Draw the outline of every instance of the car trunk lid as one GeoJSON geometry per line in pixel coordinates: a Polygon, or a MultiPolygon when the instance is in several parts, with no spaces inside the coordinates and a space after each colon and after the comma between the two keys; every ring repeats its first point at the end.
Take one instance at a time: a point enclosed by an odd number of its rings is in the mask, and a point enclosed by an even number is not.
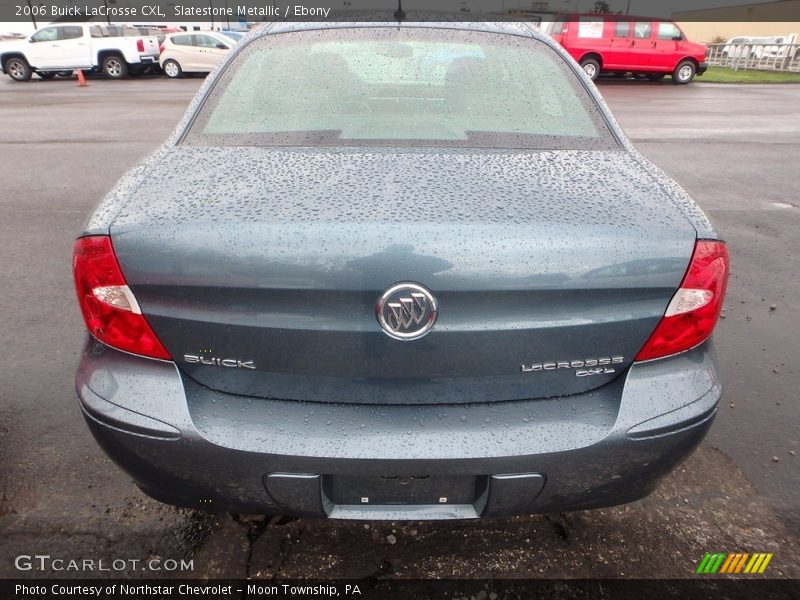
{"type": "Polygon", "coordinates": [[[270,398],[353,403],[457,403],[547,397],[583,392],[605,384],[624,371],[656,325],[683,276],[694,246],[695,230],[627,151],[498,152],[494,151],[297,151],[256,148],[175,148],[154,167],[110,227],[117,257],[146,317],[183,372],[204,385],[225,392],[270,398]],[[375,304],[383,292],[398,282],[414,282],[429,289],[439,305],[438,321],[425,337],[407,342],[389,337],[375,318],[375,304]]]}

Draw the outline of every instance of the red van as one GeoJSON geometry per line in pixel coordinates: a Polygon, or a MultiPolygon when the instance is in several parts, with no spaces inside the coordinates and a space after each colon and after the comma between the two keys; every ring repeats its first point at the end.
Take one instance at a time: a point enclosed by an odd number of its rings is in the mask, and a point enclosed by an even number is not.
{"type": "Polygon", "coordinates": [[[678,26],[673,21],[613,14],[560,15],[547,28],[547,32],[569,52],[593,81],[601,72],[645,74],[653,81],[661,80],[669,73],[676,84],[690,83],[696,75],[702,75],[707,69],[705,45],[689,41],[678,26]]]}

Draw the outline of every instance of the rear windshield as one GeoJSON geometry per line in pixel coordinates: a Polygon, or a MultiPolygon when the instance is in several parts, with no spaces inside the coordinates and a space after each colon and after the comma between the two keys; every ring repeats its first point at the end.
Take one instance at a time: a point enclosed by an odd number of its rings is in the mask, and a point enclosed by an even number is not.
{"type": "Polygon", "coordinates": [[[214,87],[183,143],[192,145],[323,146],[363,146],[378,145],[562,149],[613,147],[617,146],[598,107],[562,58],[544,43],[526,37],[469,31],[390,27],[318,30],[269,35],[252,42],[237,56],[214,87]]]}

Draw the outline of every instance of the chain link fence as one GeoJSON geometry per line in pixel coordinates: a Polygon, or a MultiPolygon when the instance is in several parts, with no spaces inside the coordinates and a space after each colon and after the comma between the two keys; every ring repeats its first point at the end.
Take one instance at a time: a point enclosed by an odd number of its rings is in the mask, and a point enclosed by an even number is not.
{"type": "Polygon", "coordinates": [[[724,67],[739,70],[756,69],[800,73],[800,44],[791,43],[760,43],[747,42],[743,43],[730,43],[708,44],[708,62],[710,66],[724,67]]]}

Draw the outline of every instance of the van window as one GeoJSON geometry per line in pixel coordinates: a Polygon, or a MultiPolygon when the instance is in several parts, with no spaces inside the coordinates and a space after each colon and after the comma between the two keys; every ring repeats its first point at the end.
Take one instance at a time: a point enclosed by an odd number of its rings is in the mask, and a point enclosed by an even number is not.
{"type": "Polygon", "coordinates": [[[590,17],[583,17],[579,20],[578,27],[578,38],[598,39],[602,38],[603,32],[604,20],[590,17]]]}
{"type": "Polygon", "coordinates": [[[565,23],[565,20],[556,20],[550,24],[548,31],[549,35],[558,35],[562,34],[565,23]]]}
{"type": "Polygon", "coordinates": [[[630,23],[627,21],[617,21],[615,24],[615,37],[628,37],[630,30],[630,23]]]}
{"type": "Polygon", "coordinates": [[[658,24],[658,32],[657,36],[659,40],[673,40],[677,38],[679,39],[682,38],[682,34],[676,25],[672,23],[665,23],[663,22],[658,24]]]}
{"type": "Polygon", "coordinates": [[[634,26],[634,37],[638,39],[649,39],[651,36],[652,26],[652,22],[636,22],[634,26]]]}

